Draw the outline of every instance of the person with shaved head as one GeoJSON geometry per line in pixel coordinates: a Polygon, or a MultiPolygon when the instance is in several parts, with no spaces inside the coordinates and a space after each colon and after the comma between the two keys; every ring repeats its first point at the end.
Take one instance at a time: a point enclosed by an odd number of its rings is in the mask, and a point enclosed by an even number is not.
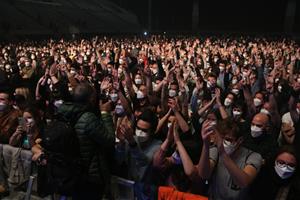
{"type": "Polygon", "coordinates": [[[266,161],[276,152],[278,145],[276,141],[276,136],[272,131],[272,130],[270,126],[270,116],[264,113],[258,113],[253,117],[250,130],[246,135],[246,137],[243,145],[248,148],[262,155],[263,159],[266,161]]]}

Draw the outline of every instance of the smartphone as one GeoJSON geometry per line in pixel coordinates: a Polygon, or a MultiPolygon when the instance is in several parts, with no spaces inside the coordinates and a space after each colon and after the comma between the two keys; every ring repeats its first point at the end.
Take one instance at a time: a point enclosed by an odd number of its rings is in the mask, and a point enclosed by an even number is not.
{"type": "Polygon", "coordinates": [[[26,123],[26,121],[23,117],[19,117],[18,120],[19,127],[20,126],[25,127],[26,123]]]}

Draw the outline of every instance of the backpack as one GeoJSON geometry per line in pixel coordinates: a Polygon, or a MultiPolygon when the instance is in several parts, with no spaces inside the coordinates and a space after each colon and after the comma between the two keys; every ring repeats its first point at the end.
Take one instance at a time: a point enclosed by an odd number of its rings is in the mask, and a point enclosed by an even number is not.
{"type": "Polygon", "coordinates": [[[45,171],[47,193],[52,194],[56,193],[57,194],[68,195],[72,194],[77,183],[78,183],[82,168],[80,164],[80,147],[78,138],[74,127],[76,123],[80,117],[72,122],[65,119],[59,116],[57,119],[53,121],[45,128],[44,133],[42,139],[42,146],[44,150],[46,157],[47,163],[45,171]]]}

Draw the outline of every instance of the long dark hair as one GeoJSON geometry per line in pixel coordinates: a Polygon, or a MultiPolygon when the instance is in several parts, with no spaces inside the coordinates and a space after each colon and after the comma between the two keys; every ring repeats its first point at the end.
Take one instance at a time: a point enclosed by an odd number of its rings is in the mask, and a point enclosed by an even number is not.
{"type": "Polygon", "coordinates": [[[43,125],[42,121],[39,111],[38,107],[37,109],[36,106],[32,105],[28,105],[24,108],[23,113],[26,112],[30,113],[32,116],[39,131],[42,129],[43,125]]]}

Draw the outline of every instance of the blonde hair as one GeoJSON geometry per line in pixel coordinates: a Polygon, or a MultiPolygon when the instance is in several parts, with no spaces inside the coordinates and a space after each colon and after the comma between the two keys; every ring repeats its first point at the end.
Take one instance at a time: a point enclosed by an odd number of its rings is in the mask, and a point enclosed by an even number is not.
{"type": "Polygon", "coordinates": [[[24,96],[26,100],[30,99],[30,93],[29,88],[25,87],[20,87],[15,89],[15,93],[16,95],[20,95],[24,96]]]}

